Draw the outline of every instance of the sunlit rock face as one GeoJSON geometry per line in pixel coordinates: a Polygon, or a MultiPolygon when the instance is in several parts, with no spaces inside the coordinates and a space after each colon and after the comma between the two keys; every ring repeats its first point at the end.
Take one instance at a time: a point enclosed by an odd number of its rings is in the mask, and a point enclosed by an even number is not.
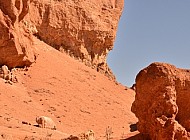
{"type": "Polygon", "coordinates": [[[86,64],[92,67],[97,69],[99,71],[111,76],[113,78],[112,74],[106,63],[106,59],[108,52],[112,49],[120,16],[122,12],[124,4],[124,0],[32,0],[30,7],[29,13],[27,16],[26,20],[37,27],[38,32],[37,36],[42,40],[57,49],[61,51],[65,51],[84,62],[86,64]]]}
{"type": "Polygon", "coordinates": [[[0,0],[0,66],[2,65],[6,65],[11,68],[16,67],[30,66],[35,60],[34,50],[32,46],[32,35],[25,27],[25,23],[24,25],[23,19],[27,14],[29,9],[30,1],[28,0],[0,0]]]}
{"type": "Polygon", "coordinates": [[[132,106],[132,110],[135,114],[139,120],[137,125],[140,132],[146,134],[153,140],[186,140],[190,139],[190,134],[189,136],[190,128],[190,85],[190,70],[180,69],[172,65],[163,63],[153,63],[146,68],[140,71],[136,78],[136,95],[135,100],[132,106]]]}

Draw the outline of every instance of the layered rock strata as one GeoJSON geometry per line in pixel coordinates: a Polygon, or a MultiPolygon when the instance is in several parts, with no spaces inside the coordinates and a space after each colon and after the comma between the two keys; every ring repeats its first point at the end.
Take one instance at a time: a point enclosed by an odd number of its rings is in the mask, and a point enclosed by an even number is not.
{"type": "Polygon", "coordinates": [[[35,61],[35,57],[34,52],[32,46],[32,40],[31,33],[27,31],[27,29],[23,23],[23,19],[28,12],[29,8],[30,1],[28,0],[0,0],[0,66],[5,65],[6,65],[10,68],[28,66],[35,61]]]}
{"type": "Polygon", "coordinates": [[[42,0],[44,1],[37,0],[33,0],[30,6],[29,13],[26,20],[32,24],[37,28],[38,32],[37,36],[42,40],[55,48],[59,50],[68,52],[71,55],[79,59],[88,65],[108,75],[113,75],[108,67],[106,62],[106,58],[108,53],[113,47],[114,39],[115,39],[118,22],[124,5],[124,0],[61,0],[42,0]]]}
{"type": "Polygon", "coordinates": [[[138,129],[141,133],[146,134],[153,140],[186,140],[190,139],[190,134],[189,136],[190,128],[190,93],[190,70],[180,69],[176,68],[175,66],[163,63],[154,63],[146,68],[140,71],[136,78],[136,95],[135,100],[132,106],[132,110],[139,120],[138,125],[137,123],[138,129]]]}

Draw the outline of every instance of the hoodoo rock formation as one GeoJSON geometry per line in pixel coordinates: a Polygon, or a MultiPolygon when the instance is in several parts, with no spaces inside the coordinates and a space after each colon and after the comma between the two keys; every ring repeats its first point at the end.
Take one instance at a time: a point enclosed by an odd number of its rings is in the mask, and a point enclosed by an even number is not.
{"type": "Polygon", "coordinates": [[[20,67],[24,66],[28,66],[33,62],[34,62],[35,58],[32,46],[32,40],[31,33],[27,32],[22,20],[28,12],[30,0],[0,0],[0,66],[5,65],[9,66],[11,68],[18,66],[20,67]]]}
{"type": "Polygon", "coordinates": [[[148,135],[153,140],[186,140],[190,139],[190,134],[189,136],[190,128],[190,99],[189,101],[190,95],[190,70],[180,69],[176,68],[175,66],[163,63],[154,63],[149,66],[141,71],[136,78],[136,95],[135,100],[132,106],[132,110],[135,114],[139,120],[137,125],[140,132],[148,135]]]}
{"type": "Polygon", "coordinates": [[[88,65],[108,75],[112,75],[110,70],[107,65],[106,60],[107,55],[109,51],[113,48],[114,39],[115,39],[118,22],[124,5],[124,0],[65,0],[42,0],[44,1],[37,0],[33,0],[30,5],[29,13],[25,19],[28,23],[33,25],[37,28],[38,32],[37,36],[42,40],[48,44],[59,50],[68,52],[71,55],[79,59],[88,65]]]}

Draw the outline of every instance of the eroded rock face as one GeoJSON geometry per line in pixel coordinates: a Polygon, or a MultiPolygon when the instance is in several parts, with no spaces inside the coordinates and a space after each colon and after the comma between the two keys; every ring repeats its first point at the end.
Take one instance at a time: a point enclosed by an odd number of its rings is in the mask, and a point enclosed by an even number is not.
{"type": "Polygon", "coordinates": [[[68,52],[71,55],[80,59],[85,63],[90,66],[97,68],[98,71],[102,71],[111,76],[111,72],[107,65],[106,60],[107,55],[109,51],[113,48],[114,38],[115,40],[116,31],[118,23],[124,4],[124,0],[47,0],[43,1],[39,0],[33,0],[30,6],[29,14],[27,18],[28,21],[35,25],[38,31],[38,37],[42,40],[59,50],[68,52]]]}
{"type": "Polygon", "coordinates": [[[186,140],[190,139],[189,130],[190,132],[190,93],[190,70],[179,69],[172,65],[167,64],[163,63],[154,63],[149,66],[141,71],[136,78],[136,95],[135,100],[132,106],[132,110],[135,114],[139,120],[137,125],[140,132],[148,135],[153,140],[186,140]]]}
{"type": "Polygon", "coordinates": [[[32,40],[31,35],[28,31],[27,33],[25,26],[22,22],[24,16],[28,13],[28,9],[30,1],[28,0],[0,0],[0,66],[4,65],[4,64],[11,68],[15,67],[19,67],[28,66],[33,62],[35,61],[35,58],[32,46],[32,40]]]}

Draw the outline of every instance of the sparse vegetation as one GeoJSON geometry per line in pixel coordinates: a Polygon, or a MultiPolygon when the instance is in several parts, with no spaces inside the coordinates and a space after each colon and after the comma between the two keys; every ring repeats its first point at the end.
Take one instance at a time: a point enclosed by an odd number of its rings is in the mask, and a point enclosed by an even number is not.
{"type": "Polygon", "coordinates": [[[113,134],[112,127],[108,126],[106,129],[106,140],[108,140],[112,139],[111,135],[113,134]]]}

